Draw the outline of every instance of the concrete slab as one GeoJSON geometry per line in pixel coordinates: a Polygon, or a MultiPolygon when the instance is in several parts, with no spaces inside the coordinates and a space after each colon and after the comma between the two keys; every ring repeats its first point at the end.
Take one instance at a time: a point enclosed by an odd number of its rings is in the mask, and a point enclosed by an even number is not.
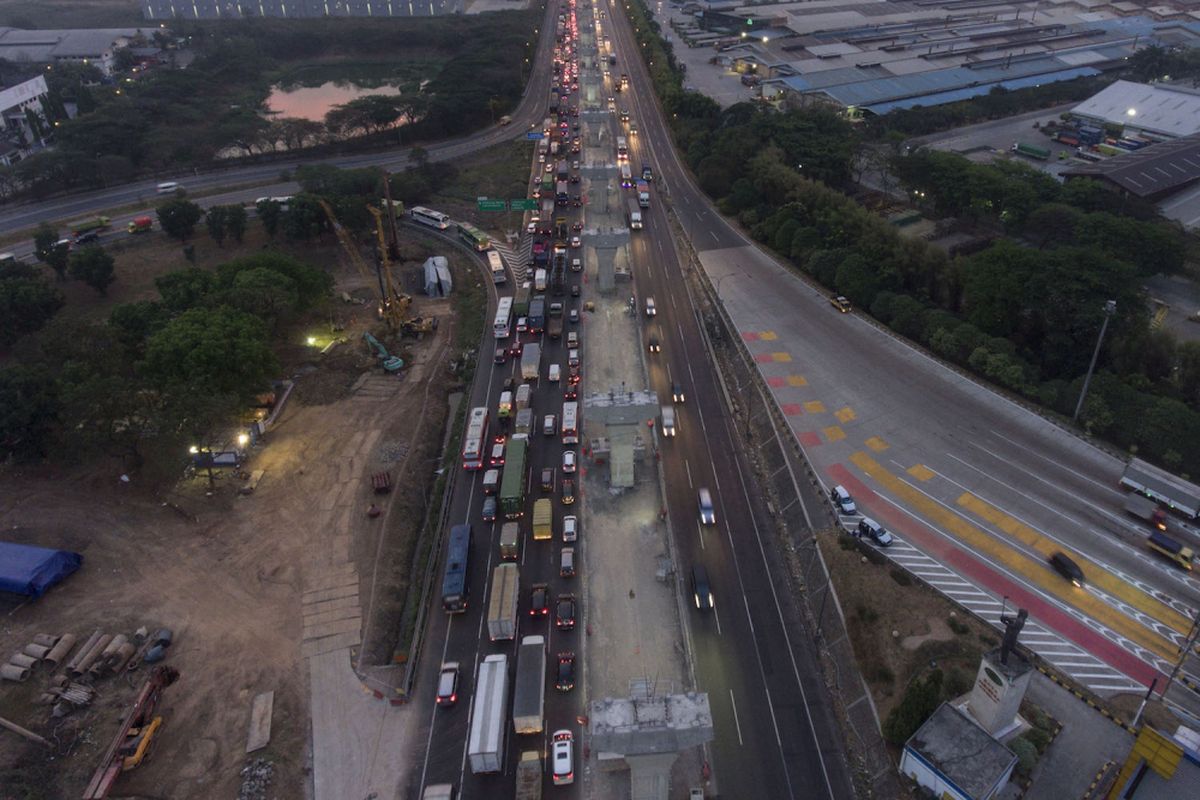
{"type": "Polygon", "coordinates": [[[304,629],[304,636],[306,640],[324,637],[329,637],[339,634],[354,632],[357,636],[360,632],[361,622],[358,618],[348,618],[311,625],[306,622],[304,629]]]}
{"type": "Polygon", "coordinates": [[[249,730],[245,752],[249,753],[254,752],[266,746],[270,742],[274,691],[268,691],[255,696],[252,706],[249,730]]]}
{"type": "Polygon", "coordinates": [[[306,605],[312,603],[355,595],[357,594],[359,588],[357,582],[350,584],[346,584],[342,586],[323,589],[305,593],[301,601],[306,605]]]}
{"type": "Polygon", "coordinates": [[[356,604],[345,608],[332,609],[315,614],[303,616],[303,624],[306,631],[316,626],[344,620],[357,620],[361,622],[361,608],[356,604]]]}
{"type": "Polygon", "coordinates": [[[348,660],[349,656],[347,649],[360,643],[361,639],[359,632],[355,630],[321,638],[314,638],[304,642],[301,646],[301,655],[306,658],[322,654],[334,653],[340,649],[348,660]]]}

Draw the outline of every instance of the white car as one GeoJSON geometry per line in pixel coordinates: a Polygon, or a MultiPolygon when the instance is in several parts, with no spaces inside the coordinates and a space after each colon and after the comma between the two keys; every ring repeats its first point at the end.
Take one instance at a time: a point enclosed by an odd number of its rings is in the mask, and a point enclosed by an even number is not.
{"type": "Polygon", "coordinates": [[[568,450],[563,452],[562,461],[562,471],[565,473],[574,473],[576,470],[576,452],[572,450],[568,450]]]}
{"type": "Polygon", "coordinates": [[[557,363],[553,363],[549,365],[548,376],[549,381],[554,382],[558,382],[561,377],[561,366],[557,363]]]}
{"type": "Polygon", "coordinates": [[[707,488],[700,488],[698,494],[699,516],[702,524],[711,525],[715,524],[715,510],[710,492],[707,488]]]}
{"type": "Polygon", "coordinates": [[[553,781],[554,785],[567,785],[574,782],[573,761],[573,733],[566,729],[555,731],[552,737],[553,743],[552,747],[553,781]]]}
{"type": "Polygon", "coordinates": [[[577,516],[563,516],[563,542],[573,542],[577,541],[578,531],[578,525],[577,516]]]}
{"type": "Polygon", "coordinates": [[[656,316],[657,312],[655,301],[653,297],[647,297],[645,301],[645,312],[647,316],[656,316]]]}
{"type": "Polygon", "coordinates": [[[581,238],[577,235],[571,236],[570,245],[573,248],[581,248],[581,238]]]}

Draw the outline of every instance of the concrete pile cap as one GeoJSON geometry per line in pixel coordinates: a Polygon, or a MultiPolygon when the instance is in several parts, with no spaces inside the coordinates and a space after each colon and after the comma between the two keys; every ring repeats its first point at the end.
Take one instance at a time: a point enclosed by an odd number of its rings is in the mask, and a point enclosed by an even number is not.
{"type": "Polygon", "coordinates": [[[593,702],[589,716],[593,733],[657,729],[683,729],[711,727],[713,723],[707,695],[695,693],[687,693],[648,698],[605,698],[593,702]]]}

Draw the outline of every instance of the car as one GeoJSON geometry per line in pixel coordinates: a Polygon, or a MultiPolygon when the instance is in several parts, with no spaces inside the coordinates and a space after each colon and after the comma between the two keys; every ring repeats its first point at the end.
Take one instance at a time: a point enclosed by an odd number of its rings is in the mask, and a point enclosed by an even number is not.
{"type": "MultiPolygon", "coordinates": [[[[581,293],[581,287],[577,284],[573,284],[571,288],[571,297],[575,298],[579,297],[581,293]]],[[[572,311],[576,311],[573,308],[572,311]]]]}
{"type": "Polygon", "coordinates": [[[555,480],[555,467],[544,467],[541,473],[541,488],[542,492],[547,493],[553,492],[555,480]]]}
{"type": "Polygon", "coordinates": [[[1085,582],[1084,574],[1078,564],[1065,554],[1061,552],[1055,552],[1049,559],[1050,566],[1064,578],[1072,583],[1077,587],[1082,587],[1085,582]]]}
{"type": "Polygon", "coordinates": [[[574,688],[575,682],[575,654],[571,652],[558,653],[558,666],[555,685],[557,690],[566,692],[574,688]]]}
{"type": "Polygon", "coordinates": [[[701,488],[698,492],[698,505],[701,524],[712,525],[716,523],[715,509],[709,488],[701,488]]]}
{"type": "Polygon", "coordinates": [[[527,317],[523,316],[518,316],[516,324],[516,333],[523,333],[528,331],[528,324],[527,317]]]}
{"type": "Polygon", "coordinates": [[[653,333],[648,339],[648,351],[651,353],[661,353],[661,343],[659,337],[653,333]]]}
{"type": "Polygon", "coordinates": [[[564,478],[561,483],[561,500],[564,505],[569,505],[573,504],[575,499],[574,494],[574,483],[572,479],[564,478]]]}
{"type": "Polygon", "coordinates": [[[580,161],[576,159],[572,161],[571,169],[575,170],[579,170],[580,168],[580,161]]]}
{"type": "Polygon", "coordinates": [[[494,522],[497,517],[498,504],[495,496],[487,496],[484,500],[481,511],[482,519],[487,522],[494,522]]]}
{"type": "Polygon", "coordinates": [[[500,480],[500,471],[496,469],[489,469],[484,472],[482,483],[482,487],[485,495],[495,495],[498,489],[500,480]]]}
{"type": "Polygon", "coordinates": [[[841,485],[837,485],[830,490],[830,497],[831,501],[840,514],[849,515],[858,514],[856,505],[853,499],[847,490],[841,485]]]}
{"type": "Polygon", "coordinates": [[[581,375],[578,367],[570,367],[569,369],[567,381],[570,386],[577,386],[581,381],[581,375]]]}
{"type": "Polygon", "coordinates": [[[554,169],[554,164],[550,162],[547,162],[544,169],[545,173],[550,174],[548,173],[553,173],[554,169]]]}
{"type": "Polygon", "coordinates": [[[580,177],[578,174],[574,174],[569,177],[569,183],[576,184],[580,183],[580,177]]]}
{"type": "Polygon", "coordinates": [[[573,758],[573,734],[567,729],[555,731],[552,736],[552,773],[554,785],[568,785],[574,783],[573,758]]]}
{"type": "Polygon", "coordinates": [[[581,258],[576,257],[571,259],[571,271],[576,272],[581,272],[583,268],[582,262],[581,258]]]}
{"type": "Polygon", "coordinates": [[[552,597],[547,583],[536,583],[531,587],[530,602],[530,609],[529,614],[532,616],[548,616],[552,597]]]}
{"type": "Polygon", "coordinates": [[[495,467],[500,467],[504,465],[505,461],[505,443],[499,442],[493,445],[490,456],[490,466],[495,467]]]}
{"type": "Polygon", "coordinates": [[[100,232],[95,230],[84,232],[75,237],[75,245],[83,245],[98,242],[100,239],[100,232]]]}
{"type": "Polygon", "coordinates": [[[438,683],[436,702],[437,706],[447,708],[452,707],[456,704],[460,672],[460,662],[444,662],[441,667],[438,683]]]}
{"type": "MultiPolygon", "coordinates": [[[[571,146],[571,154],[577,155],[581,153],[581,147],[578,142],[574,142],[571,146]]],[[[577,178],[579,176],[574,176],[577,178]]]]}
{"type": "Polygon", "coordinates": [[[580,319],[579,313],[578,309],[572,308],[568,313],[567,318],[569,323],[578,323],[580,319]]]}
{"type": "Polygon", "coordinates": [[[582,207],[582,199],[580,195],[573,195],[571,198],[571,203],[573,207],[582,207]]]}
{"type": "Polygon", "coordinates": [[[580,365],[580,357],[578,349],[570,349],[568,352],[568,366],[572,368],[579,367],[580,365]]]}
{"type": "Polygon", "coordinates": [[[631,137],[638,135],[638,128],[635,122],[631,122],[629,128],[629,132],[631,137]]]}
{"type": "MultiPolygon", "coordinates": [[[[526,231],[528,235],[532,235],[536,233],[538,226],[538,220],[533,220],[528,223],[526,227],[526,231]]],[[[535,198],[540,197],[540,192],[535,192],[535,198]]]]}
{"type": "Polygon", "coordinates": [[[573,385],[568,385],[568,388],[564,392],[564,401],[570,401],[577,400],[578,396],[578,387],[573,385]]]}
{"type": "Polygon", "coordinates": [[[691,573],[691,585],[695,607],[702,611],[714,609],[715,604],[706,568],[698,564],[693,566],[691,573]]]}
{"type": "Polygon", "coordinates": [[[893,543],[894,537],[883,526],[871,519],[864,517],[859,523],[857,527],[857,535],[867,537],[883,548],[889,546],[893,543]]]}
{"type": "Polygon", "coordinates": [[[548,380],[551,382],[559,382],[561,375],[561,366],[557,363],[551,363],[548,368],[548,380]]]}
{"type": "Polygon", "coordinates": [[[505,364],[507,360],[507,350],[503,347],[497,347],[495,350],[494,363],[499,364],[505,364]]]}
{"type": "Polygon", "coordinates": [[[645,315],[651,317],[656,316],[657,312],[655,301],[653,297],[647,297],[645,300],[645,315]]]}
{"type": "Polygon", "coordinates": [[[523,348],[523,343],[518,340],[514,340],[509,347],[509,355],[513,357],[518,357],[522,354],[523,348]]]}
{"type": "Polygon", "coordinates": [[[576,602],[574,594],[563,594],[558,597],[556,604],[556,627],[561,630],[574,630],[576,621],[576,602]]]}
{"type": "Polygon", "coordinates": [[[849,313],[852,309],[850,302],[846,297],[839,295],[829,297],[830,302],[840,313],[849,313]]]}
{"type": "Polygon", "coordinates": [[[583,223],[580,221],[575,221],[572,225],[572,230],[577,233],[582,231],[583,227],[583,223]]]}
{"type": "Polygon", "coordinates": [[[581,237],[577,235],[573,235],[570,240],[570,248],[580,248],[582,243],[581,242],[581,237]]]}
{"type": "Polygon", "coordinates": [[[684,403],[686,398],[684,390],[682,386],[679,382],[672,382],[671,387],[673,401],[678,404],[684,403]]]}
{"type": "Polygon", "coordinates": [[[575,331],[568,331],[566,338],[566,344],[569,349],[579,347],[579,334],[575,331]]]}
{"type": "Polygon", "coordinates": [[[543,434],[546,436],[553,436],[557,431],[556,415],[551,414],[549,415],[545,415],[543,421],[543,434]]]}
{"type": "Polygon", "coordinates": [[[629,110],[622,108],[619,113],[620,121],[623,123],[628,123],[630,117],[629,110]]]}
{"type": "Polygon", "coordinates": [[[562,470],[564,474],[575,473],[577,463],[576,452],[572,450],[567,450],[563,452],[562,459],[562,470]]]}
{"type": "Polygon", "coordinates": [[[516,378],[513,376],[507,376],[504,380],[502,387],[502,391],[515,391],[516,383],[516,378]]]}
{"type": "Polygon", "coordinates": [[[578,520],[576,516],[572,515],[563,516],[563,541],[568,543],[577,541],[578,533],[578,520]]]}

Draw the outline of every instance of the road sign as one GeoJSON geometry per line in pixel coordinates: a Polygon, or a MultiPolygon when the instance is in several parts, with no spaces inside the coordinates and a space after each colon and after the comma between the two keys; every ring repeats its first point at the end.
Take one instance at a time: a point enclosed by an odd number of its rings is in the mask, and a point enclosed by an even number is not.
{"type": "Polygon", "coordinates": [[[543,132],[539,130],[535,131],[528,131],[526,134],[526,138],[529,140],[540,140],[544,138],[543,132]]]}
{"type": "Polygon", "coordinates": [[[513,199],[509,201],[509,206],[512,211],[534,211],[538,209],[538,200],[532,199],[521,198],[519,199],[513,199]]]}
{"type": "Polygon", "coordinates": [[[477,210],[483,212],[503,212],[507,209],[506,201],[499,199],[494,200],[483,197],[477,198],[477,210]]]}

